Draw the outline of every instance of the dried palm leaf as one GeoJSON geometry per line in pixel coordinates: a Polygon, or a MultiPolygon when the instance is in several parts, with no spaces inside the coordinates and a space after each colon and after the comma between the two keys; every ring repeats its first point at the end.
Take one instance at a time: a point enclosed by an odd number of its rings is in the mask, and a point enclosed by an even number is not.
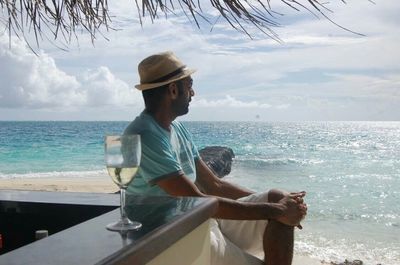
{"type": "MultiPolygon", "coordinates": [[[[0,0],[0,4],[3,14],[0,18],[0,23],[4,24],[10,36],[14,33],[18,36],[25,38],[25,31],[32,32],[33,30],[37,45],[45,38],[51,41],[61,39],[63,43],[69,44],[74,36],[77,40],[77,31],[81,30],[90,33],[92,43],[96,39],[96,35],[101,33],[102,28],[109,30],[111,21],[109,13],[107,0],[0,0]],[[44,32],[50,32],[50,37],[44,32]]],[[[252,25],[271,38],[280,41],[278,35],[274,32],[273,28],[279,25],[270,4],[271,0],[210,0],[211,4],[228,23],[234,28],[252,37],[248,30],[252,25]]],[[[191,0],[135,0],[139,18],[141,24],[143,23],[142,18],[148,14],[152,21],[157,18],[160,13],[166,15],[177,10],[182,11],[189,19],[193,18],[197,26],[200,27],[199,18],[208,21],[201,7],[200,0],[195,1],[191,0]]],[[[319,14],[329,19],[324,12],[331,12],[324,4],[317,0],[274,0],[280,1],[292,9],[298,10],[303,9],[319,14]]],[[[336,0],[344,4],[344,0],[336,0]]]]}

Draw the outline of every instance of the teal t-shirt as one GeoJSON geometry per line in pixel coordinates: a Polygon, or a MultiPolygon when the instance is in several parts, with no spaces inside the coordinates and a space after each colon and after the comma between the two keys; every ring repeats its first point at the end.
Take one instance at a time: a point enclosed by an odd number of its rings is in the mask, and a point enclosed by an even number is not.
{"type": "Polygon", "coordinates": [[[127,192],[131,194],[156,196],[159,195],[167,195],[164,191],[156,185],[156,181],[169,177],[183,174],[194,182],[196,178],[196,172],[195,161],[199,158],[199,154],[190,134],[180,122],[176,121],[172,122],[170,132],[159,126],[151,115],[142,112],[135,120],[128,125],[124,132],[125,135],[134,134],[141,134],[141,139],[142,153],[140,166],[137,174],[134,179],[127,188],[127,192]]]}

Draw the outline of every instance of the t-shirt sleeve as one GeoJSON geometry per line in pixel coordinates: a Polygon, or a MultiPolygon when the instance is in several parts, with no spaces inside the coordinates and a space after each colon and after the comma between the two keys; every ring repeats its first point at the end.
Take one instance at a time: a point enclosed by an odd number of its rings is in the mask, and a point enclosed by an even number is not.
{"type": "Polygon", "coordinates": [[[146,133],[141,135],[142,153],[141,162],[139,172],[145,181],[151,185],[155,185],[157,181],[172,176],[184,174],[174,152],[173,152],[169,141],[151,133],[147,134],[146,133]]]}

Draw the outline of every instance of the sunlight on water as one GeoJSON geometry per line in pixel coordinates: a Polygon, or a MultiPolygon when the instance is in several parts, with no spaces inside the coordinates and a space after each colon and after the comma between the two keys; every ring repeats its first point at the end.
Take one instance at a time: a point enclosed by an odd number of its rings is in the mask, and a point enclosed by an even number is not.
{"type": "MultiPolygon", "coordinates": [[[[400,264],[400,174],[400,122],[320,122],[284,123],[219,122],[185,122],[199,148],[214,145],[231,147],[236,155],[231,173],[226,179],[243,185],[257,191],[273,188],[280,188],[293,191],[306,190],[309,213],[303,224],[304,230],[296,232],[296,252],[331,261],[342,261],[346,259],[361,259],[367,264],[374,264],[396,265],[400,264]]],[[[105,134],[121,133],[128,122],[0,122],[0,178],[58,176],[76,177],[105,176],[103,138],[105,134]]]]}
{"type": "MultiPolygon", "coordinates": [[[[221,126],[212,134],[219,139],[218,144],[232,147],[236,155],[231,175],[226,178],[259,191],[275,187],[290,190],[306,190],[309,213],[303,225],[305,229],[297,233],[298,238],[295,251],[329,261],[342,261],[346,259],[361,259],[367,264],[400,264],[400,207],[398,203],[400,199],[400,123],[389,123],[334,122],[330,123],[247,123],[244,127],[227,123],[221,126]]],[[[195,134],[195,139],[200,139],[200,144],[207,145],[207,135],[195,134]]]]}

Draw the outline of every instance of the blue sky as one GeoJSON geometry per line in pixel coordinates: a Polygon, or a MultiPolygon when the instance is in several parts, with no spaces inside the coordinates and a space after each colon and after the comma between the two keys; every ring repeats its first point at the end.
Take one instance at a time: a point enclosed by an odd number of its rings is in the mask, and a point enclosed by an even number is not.
{"type": "MultiPolygon", "coordinates": [[[[340,1],[329,4],[334,13],[327,13],[331,19],[343,26],[366,36],[360,36],[340,29],[322,17],[318,18],[305,11],[299,12],[286,8],[276,1],[272,1],[272,9],[285,15],[276,17],[281,26],[274,29],[283,43],[279,43],[250,28],[253,40],[232,29],[222,19],[213,27],[202,21],[200,30],[183,16],[170,16],[167,21],[162,16],[153,22],[147,17],[142,28],[138,22],[134,1],[110,1],[110,11],[114,16],[112,25],[117,31],[103,31],[109,42],[99,35],[93,46],[88,35],[78,34],[79,42],[72,42],[67,52],[58,49],[46,41],[41,43],[38,57],[31,52],[23,41],[12,37],[10,50],[8,35],[0,19],[0,120],[132,120],[143,108],[141,93],[133,88],[138,82],[137,65],[147,55],[171,49],[190,67],[198,70],[193,76],[195,93],[188,115],[184,116],[184,120],[302,121],[317,120],[400,120],[400,16],[400,2],[393,0],[376,0],[374,4],[366,0],[358,0],[344,4],[340,1]]],[[[215,11],[203,5],[210,18],[214,18],[215,11]]],[[[34,36],[27,34],[29,40],[34,36]]]]}

